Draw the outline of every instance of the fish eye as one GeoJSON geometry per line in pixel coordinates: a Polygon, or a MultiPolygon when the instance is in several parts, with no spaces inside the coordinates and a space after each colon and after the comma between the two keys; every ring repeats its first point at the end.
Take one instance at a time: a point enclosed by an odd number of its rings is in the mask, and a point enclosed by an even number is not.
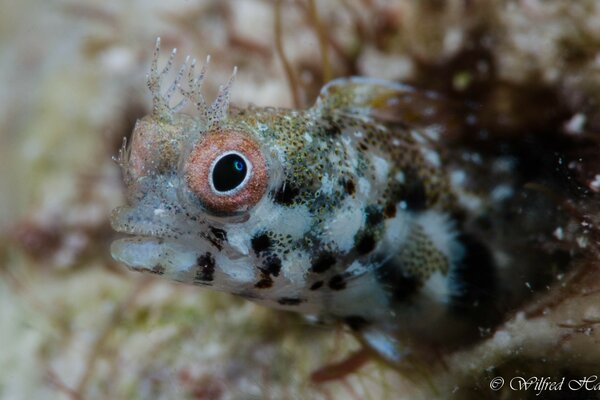
{"type": "Polygon", "coordinates": [[[251,166],[248,160],[242,154],[235,152],[228,152],[216,159],[212,166],[212,171],[210,174],[211,183],[216,193],[225,194],[241,189],[247,182],[251,172],[251,166]]]}
{"type": "Polygon", "coordinates": [[[242,212],[251,208],[263,197],[268,185],[268,176],[266,160],[258,143],[252,136],[246,133],[233,130],[215,130],[206,133],[195,145],[183,165],[184,176],[187,187],[197,198],[207,211],[217,215],[230,215],[242,212]]]}

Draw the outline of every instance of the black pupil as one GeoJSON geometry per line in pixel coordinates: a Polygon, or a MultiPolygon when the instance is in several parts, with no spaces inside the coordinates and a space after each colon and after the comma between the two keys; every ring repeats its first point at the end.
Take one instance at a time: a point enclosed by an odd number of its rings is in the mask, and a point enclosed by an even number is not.
{"type": "Polygon", "coordinates": [[[226,192],[234,189],[240,185],[245,179],[247,172],[247,167],[246,163],[242,157],[236,154],[229,154],[218,160],[214,167],[212,175],[213,184],[215,189],[220,192],[226,192]]]}

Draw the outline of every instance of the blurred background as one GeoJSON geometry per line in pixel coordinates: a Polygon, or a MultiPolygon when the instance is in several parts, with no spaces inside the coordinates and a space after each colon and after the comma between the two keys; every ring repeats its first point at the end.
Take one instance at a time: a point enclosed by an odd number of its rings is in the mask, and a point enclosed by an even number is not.
{"type": "MultiPolygon", "coordinates": [[[[163,59],[173,47],[200,60],[210,53],[212,61],[205,87],[209,99],[238,66],[232,101],[236,105],[306,107],[312,104],[321,86],[335,76],[364,75],[394,80],[437,91],[454,100],[476,103],[485,134],[503,136],[546,131],[575,143],[578,151],[564,157],[578,188],[592,195],[600,190],[599,146],[600,124],[600,3],[596,0],[424,0],[284,0],[105,0],[0,1],[0,306],[0,399],[282,399],[479,398],[499,393],[489,391],[489,379],[505,371],[555,374],[562,367],[574,375],[592,371],[600,362],[595,325],[600,319],[596,257],[548,291],[541,300],[518,313],[486,342],[448,356],[444,365],[410,378],[373,362],[356,373],[330,383],[312,384],[310,374],[322,366],[342,360],[360,345],[342,328],[314,327],[298,316],[264,309],[233,297],[130,273],[110,259],[109,246],[113,234],[108,221],[110,210],[124,201],[120,170],[112,159],[137,119],[149,112],[151,101],[145,82],[156,37],[162,37],[163,59]]],[[[597,247],[595,203],[589,199],[577,205],[589,224],[589,235],[579,237],[581,247],[597,247]]]]}

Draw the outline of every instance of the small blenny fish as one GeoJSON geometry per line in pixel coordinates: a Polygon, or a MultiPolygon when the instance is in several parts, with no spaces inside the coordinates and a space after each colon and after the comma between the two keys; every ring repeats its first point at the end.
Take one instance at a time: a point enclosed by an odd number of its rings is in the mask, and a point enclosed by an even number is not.
{"type": "Polygon", "coordinates": [[[520,196],[525,191],[516,176],[519,160],[499,154],[484,164],[477,154],[463,150],[459,153],[444,143],[444,127],[434,124],[432,116],[443,102],[436,94],[389,81],[359,77],[336,79],[323,87],[313,107],[303,110],[253,107],[241,110],[228,106],[235,72],[211,104],[201,94],[208,61],[196,76],[195,61],[186,60],[166,89],[162,83],[174,64],[174,51],[163,70],[158,69],[159,47],[158,41],[147,83],[154,99],[152,113],[137,121],[130,143],[124,146],[119,159],[127,189],[127,204],[113,211],[112,227],[126,236],[112,243],[112,256],[132,269],[162,275],[171,279],[235,294],[266,306],[315,316],[319,321],[341,321],[347,324],[369,349],[394,364],[419,347],[464,344],[499,322],[515,298],[528,291],[531,265],[543,263],[553,270],[552,251],[533,246],[530,237],[551,232],[560,218],[548,211],[547,200],[527,200],[533,210],[511,215],[510,210],[521,209],[520,196]],[[197,107],[197,115],[191,116],[179,112],[186,103],[197,107]],[[184,98],[177,106],[170,104],[175,92],[184,98]]]}

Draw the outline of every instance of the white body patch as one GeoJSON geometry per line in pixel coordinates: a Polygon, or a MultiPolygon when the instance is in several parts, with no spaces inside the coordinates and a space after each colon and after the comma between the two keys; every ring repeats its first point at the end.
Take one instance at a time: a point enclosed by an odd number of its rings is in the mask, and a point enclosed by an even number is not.
{"type": "Polygon", "coordinates": [[[492,190],[491,197],[492,201],[497,202],[501,202],[513,196],[514,192],[511,186],[504,184],[500,184],[502,185],[498,185],[492,190]]]}
{"type": "MultiPolygon", "coordinates": [[[[309,209],[303,205],[290,208],[275,204],[271,200],[261,204],[261,208],[256,210],[248,221],[244,224],[244,228],[250,233],[258,227],[262,227],[265,229],[275,231],[284,235],[289,235],[295,239],[302,237],[310,227],[311,217],[309,209]],[[284,220],[281,216],[285,216],[284,220]]],[[[246,240],[253,235],[246,233],[246,240]]]]}
{"type": "Polygon", "coordinates": [[[159,217],[163,216],[166,212],[166,210],[162,208],[158,208],[153,211],[154,216],[159,217]]]}
{"type": "Polygon", "coordinates": [[[366,179],[362,177],[358,179],[358,190],[360,194],[367,196],[370,194],[371,186],[370,182],[366,179]]]}
{"type": "Polygon", "coordinates": [[[385,221],[385,234],[383,240],[384,246],[397,250],[405,241],[410,230],[412,222],[411,219],[406,212],[398,211],[395,217],[385,221]]]}
{"type": "Polygon", "coordinates": [[[344,253],[350,252],[354,244],[354,237],[364,223],[364,214],[360,202],[349,197],[345,199],[340,209],[326,226],[324,233],[325,240],[337,244],[337,247],[344,253]]]}
{"type": "Polygon", "coordinates": [[[441,160],[438,152],[435,151],[426,147],[421,149],[421,152],[426,161],[430,163],[432,166],[437,167],[441,167],[441,160]]]}
{"type": "Polygon", "coordinates": [[[353,142],[349,137],[345,136],[344,135],[341,139],[346,154],[346,158],[350,163],[350,167],[354,169],[358,167],[358,157],[356,149],[353,144],[353,142]]]}
{"type": "Polygon", "coordinates": [[[237,260],[233,259],[229,259],[220,253],[218,253],[215,258],[216,263],[220,268],[223,273],[230,277],[237,283],[250,283],[256,280],[255,272],[252,268],[248,268],[247,260],[241,258],[237,260]]]}
{"type": "Polygon", "coordinates": [[[426,140],[422,133],[417,131],[412,130],[411,133],[412,138],[417,142],[421,144],[426,144],[427,141],[426,140]]]}
{"type": "Polygon", "coordinates": [[[462,191],[458,191],[458,200],[460,205],[472,212],[477,212],[483,207],[483,203],[480,197],[470,193],[462,191]]]}
{"type": "Polygon", "coordinates": [[[372,161],[375,171],[375,177],[378,182],[382,183],[386,181],[388,176],[390,167],[388,161],[381,157],[374,155],[371,156],[372,161]]]}
{"type": "Polygon", "coordinates": [[[324,194],[330,194],[333,192],[334,186],[334,182],[329,176],[327,173],[324,173],[321,180],[321,192],[324,194]]]}
{"type": "Polygon", "coordinates": [[[443,132],[443,127],[439,125],[432,125],[428,127],[427,127],[423,130],[423,134],[433,141],[439,141],[442,130],[443,132]]]}
{"type": "Polygon", "coordinates": [[[271,149],[271,155],[278,161],[282,164],[284,164],[287,162],[285,150],[282,147],[277,145],[272,145],[270,151],[271,149]]]}
{"type": "Polygon", "coordinates": [[[368,268],[360,262],[361,261],[355,260],[349,267],[346,271],[348,273],[352,275],[353,276],[361,275],[369,271],[369,268],[368,268]]]}
{"type": "Polygon", "coordinates": [[[285,215],[284,223],[281,223],[281,219],[279,217],[274,225],[269,225],[270,228],[284,235],[290,235],[293,239],[297,239],[303,236],[309,229],[311,221],[311,215],[307,206],[303,205],[290,208],[285,208],[282,206],[277,205],[276,208],[275,213],[279,213],[285,215]]]}
{"type": "Polygon", "coordinates": [[[283,259],[282,266],[282,271],[283,275],[293,286],[300,287],[305,285],[306,277],[306,266],[310,266],[310,258],[308,254],[302,251],[303,252],[293,252],[283,259]]]}
{"type": "Polygon", "coordinates": [[[394,177],[396,181],[402,184],[405,183],[405,176],[404,172],[400,171],[396,173],[394,177]]]}
{"type": "Polygon", "coordinates": [[[248,233],[241,229],[230,229],[228,233],[228,244],[234,249],[242,255],[248,256],[249,252],[247,239],[248,233]]]}
{"type": "Polygon", "coordinates": [[[433,299],[438,302],[443,304],[447,303],[450,297],[450,291],[448,285],[448,277],[437,271],[430,276],[425,283],[422,289],[422,293],[426,296],[433,299]]]}
{"type": "Polygon", "coordinates": [[[450,174],[450,181],[452,186],[455,187],[462,187],[466,183],[466,179],[467,177],[465,171],[461,170],[453,170],[450,174]]]}
{"type": "Polygon", "coordinates": [[[350,280],[345,290],[336,292],[336,296],[331,298],[332,302],[329,306],[331,311],[333,311],[338,315],[360,315],[375,319],[387,316],[388,310],[388,301],[387,297],[373,274],[368,274],[350,280]]]}
{"type": "Polygon", "coordinates": [[[459,260],[463,257],[464,250],[460,244],[456,241],[456,228],[454,222],[450,219],[448,215],[437,211],[428,211],[417,217],[417,221],[421,226],[436,248],[446,256],[453,263],[459,260]]]}

